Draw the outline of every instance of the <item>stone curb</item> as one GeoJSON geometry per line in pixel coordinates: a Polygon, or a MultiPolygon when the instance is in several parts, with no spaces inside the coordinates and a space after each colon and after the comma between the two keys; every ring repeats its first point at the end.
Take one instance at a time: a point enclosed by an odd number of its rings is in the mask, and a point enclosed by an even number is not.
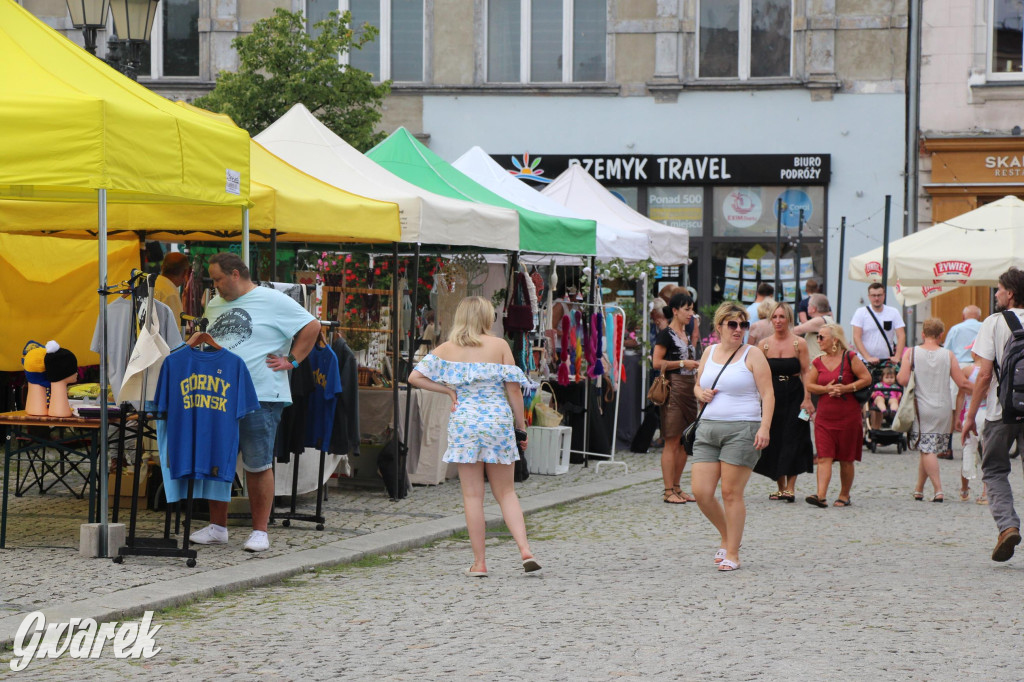
{"type": "MultiPolygon", "coordinates": [[[[41,610],[48,623],[68,622],[70,618],[91,618],[98,622],[120,621],[135,618],[146,611],[178,606],[221,593],[238,591],[275,582],[316,569],[354,562],[368,556],[413,549],[466,530],[464,516],[459,514],[342,540],[319,547],[260,561],[248,561],[241,564],[192,575],[185,573],[182,577],[127,589],[41,610]]],[[[530,514],[562,504],[572,503],[624,488],[661,479],[660,472],[649,471],[520,498],[523,514],[530,514]]],[[[0,650],[10,649],[26,613],[0,619],[0,650]]],[[[496,504],[485,507],[485,516],[488,528],[501,524],[500,508],[496,504]]]]}

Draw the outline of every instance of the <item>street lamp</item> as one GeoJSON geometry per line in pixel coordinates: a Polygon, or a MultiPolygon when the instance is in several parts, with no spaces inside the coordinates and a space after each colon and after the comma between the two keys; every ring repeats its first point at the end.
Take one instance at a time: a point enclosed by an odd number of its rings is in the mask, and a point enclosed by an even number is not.
{"type": "Polygon", "coordinates": [[[73,27],[83,31],[86,50],[95,56],[96,50],[96,40],[97,30],[105,27],[109,4],[109,0],[66,0],[73,27]]]}
{"type": "Polygon", "coordinates": [[[142,46],[150,40],[159,0],[112,0],[109,5],[114,21],[114,28],[121,41],[127,46],[127,54],[122,58],[127,62],[123,72],[133,79],[137,79],[137,71],[140,64],[142,46]]]}

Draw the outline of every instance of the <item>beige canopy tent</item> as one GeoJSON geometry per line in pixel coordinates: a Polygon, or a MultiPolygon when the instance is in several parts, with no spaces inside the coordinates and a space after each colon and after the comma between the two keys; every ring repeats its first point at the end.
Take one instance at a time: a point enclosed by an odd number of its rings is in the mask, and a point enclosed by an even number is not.
{"type": "MultiPolygon", "coordinates": [[[[996,286],[999,275],[1012,266],[1020,267],[1024,260],[1024,201],[1012,196],[1007,196],[994,202],[890,243],[888,285],[896,288],[897,295],[905,305],[914,305],[962,286],[996,286]]],[[[850,259],[848,275],[851,279],[869,282],[882,282],[882,246],[850,259]]]]}

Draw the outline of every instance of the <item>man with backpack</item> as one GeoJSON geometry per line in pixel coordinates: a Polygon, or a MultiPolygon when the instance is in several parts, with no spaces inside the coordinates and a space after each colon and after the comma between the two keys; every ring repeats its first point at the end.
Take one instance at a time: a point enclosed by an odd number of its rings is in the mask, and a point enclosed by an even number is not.
{"type": "Polygon", "coordinates": [[[993,561],[1006,561],[1013,556],[1015,547],[1021,542],[1020,521],[1014,507],[1009,477],[1011,468],[1009,450],[1016,440],[1019,449],[1024,443],[1024,316],[1024,271],[1012,267],[999,276],[996,293],[997,313],[990,316],[982,324],[972,350],[979,371],[973,390],[970,409],[963,422],[962,441],[978,431],[975,421],[979,405],[987,401],[987,412],[982,431],[982,467],[983,479],[987,487],[990,509],[999,531],[997,542],[992,554],[993,561]]]}

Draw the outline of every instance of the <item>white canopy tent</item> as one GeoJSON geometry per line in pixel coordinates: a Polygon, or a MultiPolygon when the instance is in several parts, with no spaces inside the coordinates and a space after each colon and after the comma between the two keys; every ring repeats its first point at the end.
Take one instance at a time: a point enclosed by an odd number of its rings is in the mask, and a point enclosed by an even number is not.
{"type": "Polygon", "coordinates": [[[299,169],[333,186],[363,196],[397,203],[400,209],[402,228],[402,242],[481,247],[514,251],[519,249],[519,216],[515,211],[441,196],[420,188],[400,178],[368,158],[322,124],[302,103],[294,105],[284,116],[253,138],[272,153],[299,169]]]}
{"type": "MultiPolygon", "coordinates": [[[[890,243],[888,284],[896,288],[897,296],[906,305],[913,305],[963,286],[996,286],[999,275],[1012,266],[1019,266],[1024,260],[1024,201],[1012,196],[1006,197],[890,243]]],[[[882,246],[850,259],[848,274],[852,280],[880,282],[882,278],[882,246]]]]}
{"type": "MultiPolygon", "coordinates": [[[[497,163],[480,146],[474,146],[452,163],[454,167],[491,191],[522,207],[541,213],[563,217],[585,218],[575,211],[536,190],[514,177],[497,163]]],[[[597,259],[621,258],[626,261],[640,261],[651,256],[649,242],[646,235],[609,226],[597,221],[597,259]]],[[[520,258],[524,262],[547,262],[553,259],[560,264],[564,263],[579,264],[579,256],[543,256],[523,253],[520,258]]]]}
{"type": "Polygon", "coordinates": [[[677,265],[689,263],[688,248],[689,235],[685,229],[670,227],[652,220],[636,212],[606,189],[578,164],[573,164],[541,191],[544,195],[571,209],[580,215],[619,230],[645,234],[649,241],[649,251],[654,262],[659,265],[677,265]]]}

